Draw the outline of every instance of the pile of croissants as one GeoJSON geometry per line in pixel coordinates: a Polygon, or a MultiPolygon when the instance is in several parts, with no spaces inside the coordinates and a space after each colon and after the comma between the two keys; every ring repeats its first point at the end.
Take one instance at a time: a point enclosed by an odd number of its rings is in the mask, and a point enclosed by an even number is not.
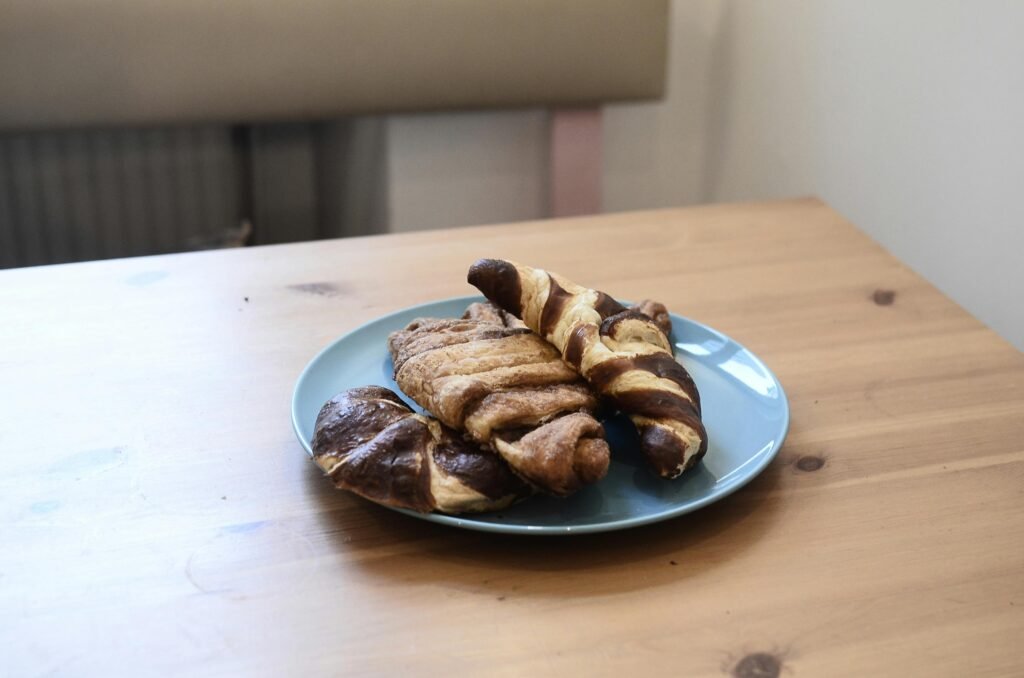
{"type": "Polygon", "coordinates": [[[580,286],[556,274],[505,260],[482,259],[470,266],[468,279],[489,301],[471,304],[461,318],[420,318],[390,335],[388,344],[399,389],[432,416],[417,414],[394,392],[381,386],[355,387],[338,394],[324,405],[316,421],[312,446],[314,460],[336,486],[381,504],[418,511],[454,514],[499,510],[538,492],[564,497],[605,476],[611,455],[600,418],[618,410],[629,417],[639,433],[640,449],[653,471],[666,479],[676,478],[696,464],[707,451],[707,435],[701,420],[700,394],[686,369],[674,358],[670,342],[671,322],[665,306],[649,300],[628,308],[602,292],[580,286]]]}

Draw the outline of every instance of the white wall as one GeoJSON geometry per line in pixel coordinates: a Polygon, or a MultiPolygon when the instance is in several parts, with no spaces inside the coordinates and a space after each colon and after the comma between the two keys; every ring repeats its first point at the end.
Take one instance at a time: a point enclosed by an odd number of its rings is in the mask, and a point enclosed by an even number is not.
{"type": "Polygon", "coordinates": [[[843,0],[776,2],[735,2],[728,6],[715,49],[708,135],[714,152],[705,168],[709,199],[730,200],[815,192],[938,287],[1015,344],[1024,349],[1024,37],[1024,2],[907,0],[878,4],[843,0]]]}
{"type": "MultiPolygon", "coordinates": [[[[605,210],[613,210],[817,194],[986,323],[1024,349],[1024,173],[1024,2],[925,0],[871,3],[848,0],[676,0],[673,9],[668,95],[663,102],[609,107],[605,124],[605,210]]],[[[544,217],[545,126],[542,112],[395,117],[389,121],[390,210],[393,230],[544,217]]]]}

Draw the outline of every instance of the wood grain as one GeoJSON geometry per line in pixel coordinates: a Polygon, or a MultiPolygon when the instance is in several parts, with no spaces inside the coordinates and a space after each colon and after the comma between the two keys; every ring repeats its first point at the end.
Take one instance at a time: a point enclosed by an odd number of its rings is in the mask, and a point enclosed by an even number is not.
{"type": "Polygon", "coordinates": [[[1019,675],[1024,649],[1024,357],[825,206],[802,200],[763,204],[703,207],[0,272],[0,674],[485,675],[771,675],[1019,675]],[[723,330],[758,353],[780,377],[792,402],[792,432],[779,457],[752,485],[716,505],[673,521],[621,533],[556,539],[514,538],[458,531],[402,516],[330,488],[291,436],[288,404],[296,376],[319,347],[366,320],[410,304],[471,292],[463,279],[469,263],[482,255],[519,259],[628,298],[658,297],[674,310],[723,330]]]}

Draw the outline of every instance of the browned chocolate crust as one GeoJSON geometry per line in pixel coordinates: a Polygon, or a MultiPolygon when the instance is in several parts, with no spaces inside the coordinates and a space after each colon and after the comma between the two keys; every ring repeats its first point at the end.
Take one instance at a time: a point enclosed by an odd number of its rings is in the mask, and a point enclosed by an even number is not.
{"type": "Polygon", "coordinates": [[[468,275],[468,282],[480,288],[480,284],[488,285],[484,294],[502,308],[512,314],[518,316],[521,312],[521,289],[519,275],[514,266],[505,261],[492,259],[486,259],[476,262],[470,269],[468,275]]]}
{"type": "Polygon", "coordinates": [[[463,440],[456,432],[415,414],[391,391],[382,387],[368,386],[348,390],[337,395],[324,405],[317,419],[312,446],[314,458],[336,485],[378,503],[425,512],[436,510],[447,512],[475,511],[502,508],[518,498],[529,494],[530,490],[494,452],[463,440]]]}

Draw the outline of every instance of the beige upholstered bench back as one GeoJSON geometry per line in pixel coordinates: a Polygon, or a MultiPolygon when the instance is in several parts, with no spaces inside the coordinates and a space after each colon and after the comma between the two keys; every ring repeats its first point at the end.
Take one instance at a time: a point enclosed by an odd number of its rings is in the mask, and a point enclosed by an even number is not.
{"type": "Polygon", "coordinates": [[[318,118],[357,113],[492,107],[572,105],[660,97],[664,84],[668,0],[227,0],[0,0],[0,129],[209,121],[249,121],[318,118]]]}

